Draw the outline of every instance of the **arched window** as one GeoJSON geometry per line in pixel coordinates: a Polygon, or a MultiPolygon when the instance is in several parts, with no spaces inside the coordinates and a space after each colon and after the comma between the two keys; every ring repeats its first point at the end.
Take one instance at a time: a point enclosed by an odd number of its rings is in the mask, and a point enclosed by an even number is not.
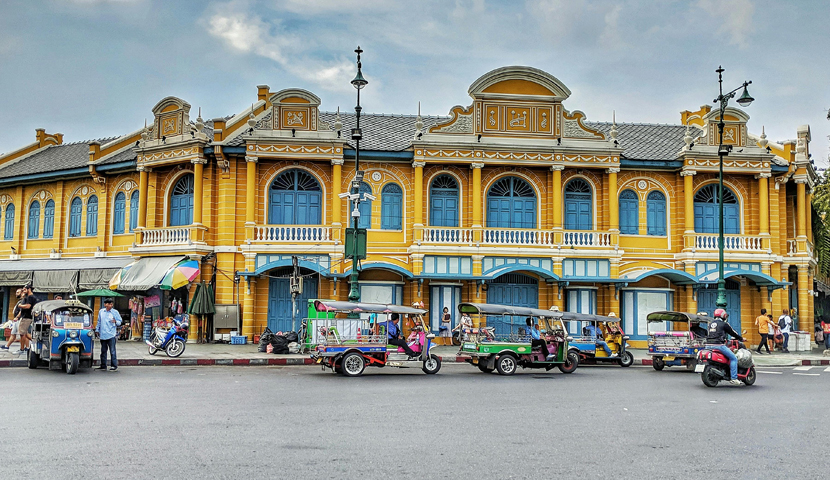
{"type": "Polygon", "coordinates": [[[272,183],[269,189],[268,223],[282,225],[317,225],[321,224],[322,200],[322,188],[314,176],[304,170],[292,169],[279,174],[272,183]]]}
{"type": "Polygon", "coordinates": [[[193,202],[194,186],[194,179],[193,174],[186,174],[180,178],[173,188],[170,201],[170,211],[169,226],[186,226],[192,224],[194,206],[193,202]]]}
{"type": "Polygon", "coordinates": [[[381,228],[391,230],[402,230],[402,190],[399,185],[392,183],[388,183],[382,188],[381,205],[381,228]]]}
{"type": "Polygon", "coordinates": [[[361,200],[359,204],[359,209],[360,215],[358,223],[358,228],[363,228],[370,229],[372,225],[372,200],[363,200],[363,194],[365,193],[372,194],[371,186],[364,182],[362,182],[360,186],[359,192],[361,195],[361,200]]]}
{"type": "Polygon", "coordinates": [[[138,223],[140,194],[138,190],[134,190],[130,198],[129,231],[133,232],[136,227],[138,223]]]}
{"type": "Polygon", "coordinates": [[[627,189],[620,194],[619,201],[619,225],[621,234],[628,234],[635,235],[639,233],[639,199],[637,195],[634,191],[627,189]]]}
{"type": "MultiPolygon", "coordinates": [[[[718,184],[710,184],[699,189],[694,198],[695,231],[699,233],[718,233],[719,227],[718,184]]],[[[740,234],[740,210],[737,198],[730,189],[724,186],[723,194],[724,220],[724,233],[729,234],[740,234]]]]}
{"type": "Polygon", "coordinates": [[[28,234],[27,239],[37,239],[39,236],[40,208],[40,203],[36,200],[31,203],[29,211],[28,234]]]}
{"type": "Polygon", "coordinates": [[[588,182],[580,178],[569,181],[565,188],[564,197],[565,221],[564,229],[568,230],[591,230],[593,226],[592,197],[592,190],[588,182]]]}
{"type": "Polygon", "coordinates": [[[429,221],[431,226],[455,227],[459,226],[458,204],[459,190],[456,180],[452,176],[445,174],[437,176],[432,182],[430,189],[430,216],[429,221]]]}
{"type": "Polygon", "coordinates": [[[487,195],[487,226],[498,228],[536,228],[536,201],[534,189],[525,181],[516,177],[504,177],[495,182],[491,187],[487,195]]]}
{"type": "Polygon", "coordinates": [[[6,209],[5,215],[4,230],[4,239],[9,240],[13,239],[14,235],[14,224],[15,208],[13,204],[9,204],[6,209]]]}
{"type": "Polygon", "coordinates": [[[44,210],[44,219],[43,238],[53,238],[54,228],[54,224],[55,202],[51,199],[46,202],[44,210]]]}
{"type": "Polygon", "coordinates": [[[83,207],[82,204],[82,200],[78,197],[74,197],[70,204],[69,227],[69,237],[79,237],[81,234],[81,219],[83,207]]]}
{"type": "Polygon", "coordinates": [[[666,199],[664,193],[657,191],[651,191],[647,197],[647,231],[648,235],[654,235],[663,236],[667,234],[666,209],[666,199]]]}
{"type": "Polygon", "coordinates": [[[86,236],[97,236],[98,214],[98,201],[97,196],[93,195],[87,200],[86,217],[86,236]]]}
{"type": "Polygon", "coordinates": [[[115,197],[114,204],[113,227],[113,234],[123,234],[125,227],[126,205],[126,195],[122,192],[118,192],[115,197]]]}

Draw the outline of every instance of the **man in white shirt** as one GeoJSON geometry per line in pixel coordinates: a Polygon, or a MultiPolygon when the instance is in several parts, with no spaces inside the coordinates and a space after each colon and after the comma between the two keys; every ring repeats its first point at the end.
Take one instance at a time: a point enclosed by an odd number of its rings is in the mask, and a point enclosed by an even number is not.
{"type": "Polygon", "coordinates": [[[783,309],[782,315],[778,318],[778,325],[783,336],[783,353],[789,353],[788,346],[789,334],[791,331],[793,323],[792,319],[789,315],[788,309],[783,309]]]}

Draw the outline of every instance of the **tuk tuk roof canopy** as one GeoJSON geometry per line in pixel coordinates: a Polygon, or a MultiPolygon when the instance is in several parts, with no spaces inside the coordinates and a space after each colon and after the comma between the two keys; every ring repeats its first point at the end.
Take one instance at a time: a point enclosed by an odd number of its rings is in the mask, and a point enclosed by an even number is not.
{"type": "Polygon", "coordinates": [[[423,315],[427,313],[427,310],[413,308],[399,305],[386,304],[359,303],[340,301],[326,301],[316,300],[314,303],[315,309],[319,312],[339,312],[386,313],[394,313],[410,315],[423,315]]]}
{"type": "Polygon", "coordinates": [[[493,304],[469,303],[459,303],[458,307],[459,313],[494,315],[505,315],[531,317],[562,318],[563,312],[554,310],[546,310],[535,308],[521,307],[493,304]]]}
{"type": "Polygon", "coordinates": [[[652,322],[662,322],[666,321],[675,322],[699,322],[708,324],[713,319],[710,317],[684,312],[662,311],[654,312],[647,315],[647,321],[652,322]]]}
{"type": "Polygon", "coordinates": [[[619,322],[622,320],[618,317],[615,317],[580,313],[572,312],[562,312],[562,321],[575,321],[598,322],[619,322]]]}
{"type": "Polygon", "coordinates": [[[38,302],[32,309],[32,314],[35,315],[40,313],[54,311],[63,308],[67,308],[84,310],[90,313],[94,311],[86,305],[79,302],[77,303],[69,303],[64,300],[49,300],[47,301],[38,302]]]}

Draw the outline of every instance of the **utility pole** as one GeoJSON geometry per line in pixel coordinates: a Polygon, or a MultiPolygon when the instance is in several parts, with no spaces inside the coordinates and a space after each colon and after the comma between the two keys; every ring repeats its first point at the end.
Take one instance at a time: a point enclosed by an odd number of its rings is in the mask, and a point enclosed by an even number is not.
{"type": "MultiPolygon", "coordinates": [[[[353,223],[353,238],[351,243],[353,247],[352,254],[352,271],[350,277],[350,290],[348,298],[350,302],[359,302],[360,298],[359,284],[358,283],[361,253],[365,258],[365,249],[359,253],[359,247],[361,236],[366,239],[366,232],[359,229],[359,217],[360,187],[363,176],[359,163],[360,147],[360,141],[362,137],[362,132],[360,128],[360,116],[362,108],[360,104],[360,92],[369,82],[362,76],[362,65],[360,56],[363,50],[358,46],[355,52],[357,56],[357,74],[351,83],[357,91],[357,104],[355,108],[356,118],[356,128],[352,128],[351,137],[356,143],[355,156],[355,177],[352,183],[349,197],[354,203],[354,209],[352,213],[353,223]]],[[[347,247],[347,259],[349,254],[347,247]]]]}
{"type": "Polygon", "coordinates": [[[299,268],[298,258],[296,255],[292,257],[292,263],[293,267],[290,279],[290,291],[292,299],[291,315],[292,321],[292,331],[297,331],[296,322],[297,303],[297,298],[302,292],[302,279],[299,268]]]}

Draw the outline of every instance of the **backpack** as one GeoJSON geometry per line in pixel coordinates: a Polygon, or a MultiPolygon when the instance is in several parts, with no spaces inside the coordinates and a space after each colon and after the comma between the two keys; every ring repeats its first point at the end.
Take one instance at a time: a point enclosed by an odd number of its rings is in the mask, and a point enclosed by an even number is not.
{"type": "Polygon", "coordinates": [[[781,315],[783,316],[779,317],[778,324],[779,328],[783,329],[786,327],[786,323],[785,316],[781,315]]]}

